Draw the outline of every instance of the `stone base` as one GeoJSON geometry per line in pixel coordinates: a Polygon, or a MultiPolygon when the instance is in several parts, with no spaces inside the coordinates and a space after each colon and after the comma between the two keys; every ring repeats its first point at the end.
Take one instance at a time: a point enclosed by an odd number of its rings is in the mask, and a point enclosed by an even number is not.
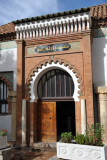
{"type": "Polygon", "coordinates": [[[101,160],[107,160],[107,146],[101,147],[97,146],[85,145],[74,144],[66,143],[62,143],[58,142],[57,145],[57,157],[60,158],[66,159],[69,160],[67,159],[78,160],[98,160],[96,159],[101,160]]]}
{"type": "Polygon", "coordinates": [[[12,148],[8,148],[0,150],[0,160],[11,160],[11,154],[12,148]]]}
{"type": "Polygon", "coordinates": [[[7,146],[7,136],[0,136],[0,149],[6,148],[7,146]]]}

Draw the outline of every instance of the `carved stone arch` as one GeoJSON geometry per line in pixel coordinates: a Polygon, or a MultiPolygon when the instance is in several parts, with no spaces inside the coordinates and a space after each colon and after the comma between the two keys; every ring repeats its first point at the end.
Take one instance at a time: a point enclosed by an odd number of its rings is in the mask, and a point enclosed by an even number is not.
{"type": "Polygon", "coordinates": [[[63,59],[47,59],[45,60],[40,62],[33,68],[31,70],[26,81],[26,100],[30,101],[31,102],[37,101],[38,99],[37,93],[35,94],[33,89],[34,85],[35,84],[36,84],[37,85],[39,80],[36,79],[40,79],[43,74],[47,72],[47,70],[51,70],[53,68],[57,68],[62,69],[69,73],[73,79],[74,81],[75,90],[74,93],[74,97],[73,97],[75,101],[79,101],[79,98],[78,97],[82,95],[83,89],[83,85],[82,78],[79,72],[75,67],[75,66],[70,63],[71,62],[66,61],[63,59]],[[35,83],[35,79],[36,80],[38,81],[35,83]]]}
{"type": "Polygon", "coordinates": [[[7,86],[9,91],[12,91],[12,87],[10,81],[5,78],[4,77],[0,75],[0,80],[1,80],[5,83],[6,83],[7,86]]]}
{"type": "Polygon", "coordinates": [[[0,80],[2,80],[5,84],[6,82],[6,84],[8,88],[8,95],[7,100],[9,103],[10,99],[10,95],[9,94],[11,90],[12,92],[12,87],[10,81],[6,79],[7,78],[0,75],[0,80]]]}

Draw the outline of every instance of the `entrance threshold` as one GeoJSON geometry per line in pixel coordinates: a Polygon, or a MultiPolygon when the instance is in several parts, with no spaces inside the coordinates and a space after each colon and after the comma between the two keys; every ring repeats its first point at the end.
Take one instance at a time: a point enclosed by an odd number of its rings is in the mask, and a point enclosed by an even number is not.
{"type": "Polygon", "coordinates": [[[33,142],[33,147],[40,148],[49,148],[47,147],[52,148],[56,148],[56,142],[35,142],[34,144],[33,142]]]}

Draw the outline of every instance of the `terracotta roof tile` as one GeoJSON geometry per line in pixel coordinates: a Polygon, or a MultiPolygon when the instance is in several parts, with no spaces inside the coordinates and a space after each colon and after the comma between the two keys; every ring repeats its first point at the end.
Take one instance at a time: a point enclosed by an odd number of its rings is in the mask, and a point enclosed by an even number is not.
{"type": "Polygon", "coordinates": [[[0,34],[5,34],[13,32],[15,32],[15,27],[13,23],[10,23],[0,26],[0,34]]]}
{"type": "Polygon", "coordinates": [[[103,5],[99,5],[91,7],[91,17],[96,19],[100,19],[100,18],[104,19],[107,18],[107,4],[101,4],[103,5]]]}
{"type": "Polygon", "coordinates": [[[69,15],[80,13],[86,12],[90,11],[90,8],[88,7],[84,8],[83,8],[72,10],[61,12],[50,14],[38,16],[29,18],[22,19],[14,21],[12,22],[15,24],[28,22],[40,20],[44,20],[45,19],[59,17],[69,15]]]}

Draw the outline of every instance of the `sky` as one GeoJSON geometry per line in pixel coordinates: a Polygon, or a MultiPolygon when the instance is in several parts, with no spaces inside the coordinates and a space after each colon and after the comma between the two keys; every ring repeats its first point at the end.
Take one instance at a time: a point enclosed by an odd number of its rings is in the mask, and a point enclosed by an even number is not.
{"type": "Polygon", "coordinates": [[[21,19],[33,17],[54,13],[61,12],[69,10],[71,10],[88,7],[97,5],[107,3],[107,0],[0,0],[0,25],[3,25],[16,20],[21,19]]]}

